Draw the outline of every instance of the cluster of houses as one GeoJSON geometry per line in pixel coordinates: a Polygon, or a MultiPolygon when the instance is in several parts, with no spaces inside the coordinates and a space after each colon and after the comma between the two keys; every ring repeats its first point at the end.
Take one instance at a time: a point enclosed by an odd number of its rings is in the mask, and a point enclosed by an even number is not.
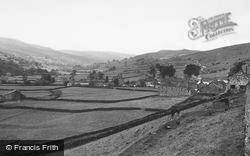
{"type": "Polygon", "coordinates": [[[163,96],[188,96],[194,93],[200,92],[201,93],[213,93],[217,94],[225,92],[229,90],[237,93],[238,92],[245,92],[246,90],[246,86],[248,85],[249,81],[248,64],[245,64],[245,65],[242,69],[231,75],[230,75],[225,79],[220,80],[218,79],[207,81],[201,80],[203,79],[199,77],[189,80],[191,81],[185,81],[184,79],[178,78],[168,78],[168,82],[166,80],[161,83],[160,90],[160,95],[163,96]]]}

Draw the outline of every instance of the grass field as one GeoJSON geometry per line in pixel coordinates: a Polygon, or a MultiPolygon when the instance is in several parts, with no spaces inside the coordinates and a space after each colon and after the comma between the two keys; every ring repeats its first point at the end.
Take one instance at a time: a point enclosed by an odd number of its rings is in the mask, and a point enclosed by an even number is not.
{"type": "Polygon", "coordinates": [[[93,100],[116,100],[134,98],[146,96],[158,94],[156,93],[146,92],[132,91],[122,90],[110,89],[96,88],[92,88],[74,87],[70,87],[72,88],[67,88],[61,89],[62,93],[62,96],[58,99],[74,99],[93,100]]]}
{"type": "MultiPolygon", "coordinates": [[[[149,112],[142,110],[130,110],[100,111],[79,113],[65,112],[51,112],[38,110],[22,109],[2,109],[0,111],[0,140],[9,139],[59,139],[92,131],[94,131],[114,126],[151,114],[153,112],[149,112]]],[[[77,110],[97,108],[120,107],[129,107],[152,108],[164,108],[165,103],[173,103],[182,99],[152,98],[147,98],[149,99],[135,100],[126,102],[110,103],[86,103],[76,102],[54,101],[38,101],[28,100],[3,102],[1,105],[8,106],[26,106],[34,108],[40,107],[43,108],[64,109],[69,110],[77,110]]],[[[156,94],[157,93],[151,92],[133,91],[112,89],[90,88],[72,87],[62,89],[62,98],[71,99],[108,100],[133,98],[156,94]]],[[[54,87],[46,86],[1,86],[1,88],[16,89],[22,89],[26,90],[31,89],[49,89],[54,87]]],[[[41,97],[49,95],[50,91],[21,91],[25,96],[32,97],[41,97]]],[[[0,91],[4,93],[5,91],[0,91]]]]}
{"type": "Polygon", "coordinates": [[[62,109],[76,110],[85,109],[101,108],[116,107],[132,107],[149,108],[153,108],[166,109],[170,107],[168,106],[182,101],[186,98],[185,97],[175,98],[174,98],[154,97],[153,98],[149,98],[138,100],[114,103],[87,103],[75,102],[55,101],[38,101],[26,100],[19,102],[5,102],[4,105],[13,106],[27,106],[36,108],[37,107],[47,108],[62,109]]]}
{"type": "MultiPolygon", "coordinates": [[[[123,102],[109,103],[103,103],[73,102],[50,100],[52,101],[38,101],[30,100],[12,101],[1,103],[0,105],[5,107],[1,107],[0,112],[0,140],[41,140],[45,138],[49,140],[60,139],[81,134],[119,125],[148,115],[154,113],[143,109],[149,108],[166,109],[174,104],[184,100],[187,97],[179,98],[151,97],[148,98],[123,102]],[[132,108],[132,107],[141,108],[140,110],[116,110],[84,112],[79,112],[81,110],[103,108],[115,108],[113,107],[123,108],[121,107],[132,108]],[[50,111],[42,109],[36,110],[38,108],[50,108],[50,111]],[[62,112],[56,111],[60,109],[67,110],[62,112]],[[73,112],[69,110],[77,110],[78,112],[73,112]],[[6,108],[6,106],[11,107],[15,109],[6,108]],[[24,108],[28,107],[33,109],[24,108]]],[[[63,93],[61,99],[108,100],[117,100],[135,98],[158,94],[155,92],[150,92],[126,90],[111,89],[93,88],[72,87],[60,89],[63,93]]],[[[45,90],[46,91],[22,91],[23,94],[28,97],[40,97],[47,96],[51,93],[45,90]]],[[[48,89],[51,87],[43,86],[45,87],[35,86],[30,87],[20,86],[20,89],[28,90],[29,89],[48,89]]]]}
{"type": "Polygon", "coordinates": [[[149,114],[149,112],[141,111],[122,111],[100,112],[93,112],[73,114],[65,113],[45,112],[30,110],[0,110],[0,140],[9,139],[50,139],[60,139],[71,136],[83,133],[101,129],[120,124],[149,114]]]}
{"type": "Polygon", "coordinates": [[[8,93],[9,91],[0,90],[0,95],[2,95],[8,93]]]}

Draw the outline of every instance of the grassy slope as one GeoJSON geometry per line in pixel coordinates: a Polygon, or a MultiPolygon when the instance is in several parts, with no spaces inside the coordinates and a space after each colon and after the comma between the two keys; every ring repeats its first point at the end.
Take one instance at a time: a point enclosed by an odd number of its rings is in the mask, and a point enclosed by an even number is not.
{"type": "Polygon", "coordinates": [[[55,50],[50,48],[32,44],[26,43],[15,39],[5,38],[0,38],[0,58],[2,57],[6,58],[6,56],[11,57],[14,59],[18,59],[17,58],[26,60],[30,61],[34,61],[42,64],[43,67],[52,68],[59,68],[63,66],[67,67],[67,65],[73,66],[76,65],[89,65],[93,63],[104,62],[110,60],[117,58],[115,57],[124,58],[129,56],[131,55],[112,53],[108,52],[104,53],[103,52],[87,51],[86,52],[82,51],[81,50],[80,55],[66,51],[61,51],[55,50]]]}
{"type": "Polygon", "coordinates": [[[168,130],[163,127],[158,130],[156,134],[145,137],[123,152],[121,156],[139,155],[150,156],[159,155],[166,156],[211,156],[220,156],[224,155],[231,156],[244,155],[244,121],[243,123],[244,115],[244,109],[245,99],[243,99],[234,102],[232,108],[228,111],[223,111],[223,107],[218,106],[224,106],[219,104],[213,105],[209,102],[206,107],[202,106],[197,107],[184,112],[183,113],[180,119],[180,125],[175,128],[168,130]],[[208,109],[215,108],[216,105],[217,109],[212,115],[209,115],[207,107],[208,109]]]}
{"type": "Polygon", "coordinates": [[[60,139],[74,135],[87,132],[101,129],[117,125],[128,121],[129,120],[133,120],[144,116],[150,114],[149,112],[141,111],[121,111],[99,112],[93,112],[73,114],[67,113],[44,112],[31,110],[0,110],[0,140],[9,139],[45,139],[60,139]]]}
{"type": "MultiPolygon", "coordinates": [[[[117,66],[117,70],[105,73],[107,74],[114,75],[120,73],[118,72],[123,72],[125,76],[130,75],[142,75],[142,74],[146,75],[149,69],[150,65],[158,63],[162,64],[166,64],[170,63],[174,65],[177,70],[176,76],[183,76],[183,71],[186,64],[195,63],[199,63],[206,67],[202,76],[211,78],[218,77],[225,77],[227,69],[235,62],[245,59],[250,58],[250,43],[245,43],[247,44],[242,44],[225,47],[220,48],[212,50],[204,51],[190,51],[186,50],[182,51],[175,51],[176,55],[169,55],[169,51],[165,51],[141,55],[122,61],[118,63],[114,63],[115,66],[117,66]],[[187,55],[181,55],[185,53],[187,55]]],[[[172,51],[170,51],[170,54],[173,54],[172,51]]]]}

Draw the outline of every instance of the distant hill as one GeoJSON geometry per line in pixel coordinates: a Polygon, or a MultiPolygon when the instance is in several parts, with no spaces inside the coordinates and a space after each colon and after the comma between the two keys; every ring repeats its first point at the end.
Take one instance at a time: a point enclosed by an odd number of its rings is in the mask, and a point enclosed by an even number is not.
{"type": "Polygon", "coordinates": [[[140,55],[135,56],[135,59],[141,59],[139,58],[150,59],[168,59],[170,58],[179,56],[186,55],[194,53],[199,52],[199,51],[190,50],[184,49],[180,50],[161,50],[157,52],[153,52],[140,55]]]}
{"type": "Polygon", "coordinates": [[[115,58],[124,58],[128,56],[126,54],[106,53],[105,54],[101,52],[87,52],[65,51],[58,51],[50,48],[37,45],[30,44],[14,39],[4,38],[0,38],[0,58],[2,59],[11,58],[18,62],[20,60],[24,60],[30,62],[35,62],[44,68],[49,69],[67,68],[76,65],[88,65],[93,63],[104,62],[111,60],[115,58]]]}
{"type": "Polygon", "coordinates": [[[203,67],[202,76],[206,78],[215,78],[215,77],[219,78],[226,77],[229,69],[232,65],[235,62],[247,59],[250,59],[250,43],[246,43],[244,44],[234,45],[206,51],[182,50],[163,50],[153,53],[149,53],[141,55],[136,56],[129,59],[125,59],[121,61],[109,63],[109,67],[115,66],[116,70],[111,71],[107,70],[106,74],[111,76],[120,73],[124,73],[125,77],[129,77],[131,78],[127,80],[132,80],[131,77],[132,77],[136,80],[145,77],[148,73],[149,67],[158,63],[163,64],[173,64],[177,71],[176,74],[179,78],[183,76],[183,71],[186,65],[192,63],[201,65],[203,67]]]}
{"type": "Polygon", "coordinates": [[[119,53],[111,52],[85,51],[62,50],[60,51],[49,48],[22,42],[18,40],[5,38],[0,38],[0,59],[2,60],[11,61],[25,69],[33,67],[51,69],[72,69],[73,66],[78,65],[91,65],[84,69],[100,69],[105,71],[105,74],[111,77],[123,72],[123,76],[130,80],[145,78],[148,73],[149,67],[157,63],[164,64],[173,64],[177,70],[176,75],[181,77],[186,64],[194,63],[203,66],[202,76],[209,78],[220,77],[225,77],[231,65],[235,62],[246,59],[250,59],[250,43],[236,45],[205,51],[199,51],[183,49],[184,50],[160,50],[162,51],[148,53],[131,57],[131,55],[119,53]]]}
{"type": "Polygon", "coordinates": [[[195,63],[203,66],[204,70],[203,71],[203,76],[211,78],[216,77],[226,77],[228,72],[228,71],[233,64],[233,63],[248,59],[250,58],[250,43],[246,43],[244,44],[234,45],[226,47],[219,48],[211,50],[198,52],[191,54],[183,56],[180,56],[166,60],[164,61],[174,64],[177,68],[181,70],[184,69],[185,65],[191,63],[195,63]]]}
{"type": "Polygon", "coordinates": [[[153,52],[135,56],[134,57],[126,58],[120,61],[117,61],[109,62],[102,66],[108,67],[106,69],[106,70],[105,74],[111,77],[116,75],[119,73],[123,73],[123,76],[128,79],[127,80],[131,81],[145,78],[145,77],[148,73],[149,68],[151,65],[155,65],[157,63],[163,62],[164,60],[180,56],[191,54],[198,52],[199,51],[195,51],[184,49],[182,50],[161,50],[157,52],[153,52]],[[111,67],[115,66],[117,70],[111,70],[110,72],[109,68],[113,68],[111,67]]]}
{"type": "Polygon", "coordinates": [[[97,63],[101,62],[103,63],[109,61],[115,60],[119,60],[133,56],[134,55],[129,54],[113,52],[103,51],[83,51],[67,50],[62,50],[60,51],[66,54],[70,54],[75,56],[79,56],[83,58],[87,61],[90,61],[92,63],[97,63]]]}

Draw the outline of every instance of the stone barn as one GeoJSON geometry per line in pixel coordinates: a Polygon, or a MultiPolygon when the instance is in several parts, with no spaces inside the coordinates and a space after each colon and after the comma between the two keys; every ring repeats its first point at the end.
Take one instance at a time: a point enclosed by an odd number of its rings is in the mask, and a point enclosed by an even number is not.
{"type": "Polygon", "coordinates": [[[200,93],[216,93],[216,94],[225,92],[226,88],[226,83],[223,81],[213,80],[215,81],[210,82],[208,85],[204,84],[200,84],[198,85],[198,89],[200,93]]]}
{"type": "Polygon", "coordinates": [[[229,89],[244,90],[245,92],[246,86],[247,86],[249,81],[248,82],[248,78],[247,75],[242,71],[240,71],[238,72],[233,75],[229,76],[228,90],[229,89]]]}
{"type": "Polygon", "coordinates": [[[17,90],[12,90],[14,91],[11,91],[5,94],[1,95],[0,96],[0,101],[17,101],[22,99],[26,97],[22,94],[21,93],[21,92],[17,90]]]}

